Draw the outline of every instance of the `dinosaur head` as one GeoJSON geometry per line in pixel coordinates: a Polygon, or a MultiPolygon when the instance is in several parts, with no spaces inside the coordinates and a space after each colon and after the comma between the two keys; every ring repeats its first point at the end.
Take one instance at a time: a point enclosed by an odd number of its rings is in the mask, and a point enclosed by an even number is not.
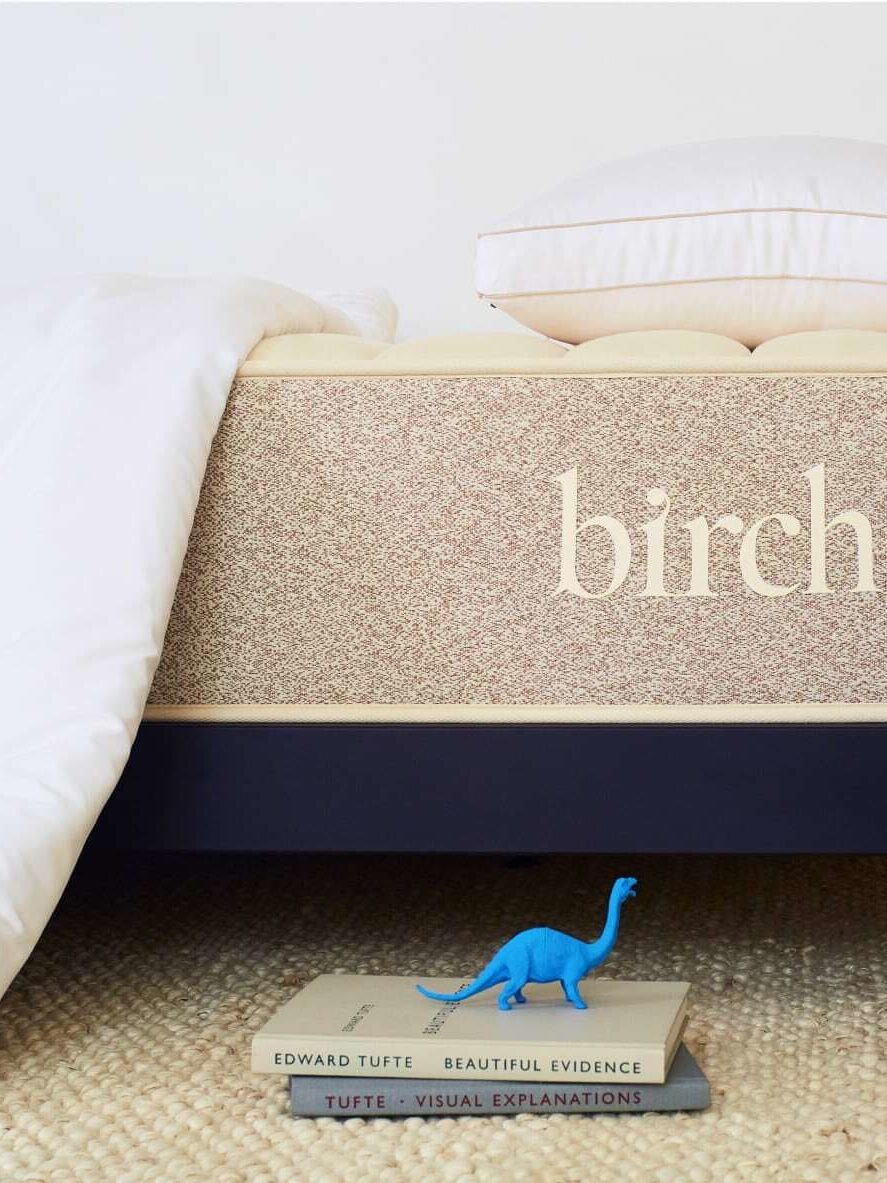
{"type": "Polygon", "coordinates": [[[615,880],[611,889],[607,913],[607,922],[598,939],[587,944],[589,968],[594,968],[603,963],[613,950],[618,933],[621,908],[625,900],[636,895],[637,880],[633,877],[622,877],[615,880]]]}
{"type": "Polygon", "coordinates": [[[618,903],[622,903],[627,899],[636,896],[637,879],[633,877],[621,877],[615,881],[611,893],[618,903]]]}

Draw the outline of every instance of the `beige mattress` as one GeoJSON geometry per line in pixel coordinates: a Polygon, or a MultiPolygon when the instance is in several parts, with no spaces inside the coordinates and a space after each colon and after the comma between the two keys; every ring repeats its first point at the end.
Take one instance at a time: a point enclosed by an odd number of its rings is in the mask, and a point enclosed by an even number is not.
{"type": "Polygon", "coordinates": [[[804,333],[765,343],[752,353],[733,340],[695,333],[624,334],[571,349],[527,335],[500,334],[383,346],[349,337],[287,337],[264,341],[241,369],[214,446],[147,716],[176,719],[517,721],[887,720],[887,333],[804,333]]]}

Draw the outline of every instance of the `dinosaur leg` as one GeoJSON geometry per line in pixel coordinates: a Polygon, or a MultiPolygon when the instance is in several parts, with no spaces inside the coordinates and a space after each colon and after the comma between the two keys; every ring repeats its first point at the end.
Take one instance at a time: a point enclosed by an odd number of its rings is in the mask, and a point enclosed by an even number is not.
{"type": "Polygon", "coordinates": [[[521,989],[517,989],[519,990],[515,991],[513,997],[516,1002],[520,1004],[526,1003],[526,999],[521,989]]]}
{"type": "Polygon", "coordinates": [[[506,982],[499,996],[498,1003],[499,1010],[511,1010],[509,999],[515,997],[519,994],[524,983],[517,979],[513,978],[506,982]]]}
{"type": "Polygon", "coordinates": [[[587,1009],[587,1005],[582,998],[579,989],[577,981],[564,981],[562,984],[567,997],[577,1009],[587,1009]]]}

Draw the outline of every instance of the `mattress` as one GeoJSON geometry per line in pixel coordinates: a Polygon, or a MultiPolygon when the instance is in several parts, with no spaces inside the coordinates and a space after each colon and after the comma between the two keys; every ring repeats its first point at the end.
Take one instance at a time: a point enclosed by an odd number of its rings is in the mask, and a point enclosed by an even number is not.
{"type": "Polygon", "coordinates": [[[572,348],[522,334],[475,335],[388,346],[343,336],[273,338],[262,342],[239,371],[212,452],[165,642],[146,711],[147,719],[294,721],[842,721],[887,719],[887,333],[809,332],[766,342],[753,352],[734,341],[706,334],[661,332],[615,336],[572,348]]]}

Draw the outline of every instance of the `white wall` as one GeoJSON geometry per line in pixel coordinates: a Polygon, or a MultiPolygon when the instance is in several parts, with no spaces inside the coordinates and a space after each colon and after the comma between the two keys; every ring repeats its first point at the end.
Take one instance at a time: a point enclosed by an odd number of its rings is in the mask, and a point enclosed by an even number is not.
{"type": "Polygon", "coordinates": [[[46,270],[245,271],[304,287],[388,286],[402,307],[402,335],[511,327],[509,320],[473,297],[473,235],[494,217],[595,161],[673,142],[751,134],[812,133],[887,141],[887,4],[214,4],[0,5],[0,115],[5,168],[0,186],[0,269],[9,278],[46,270]]]}

